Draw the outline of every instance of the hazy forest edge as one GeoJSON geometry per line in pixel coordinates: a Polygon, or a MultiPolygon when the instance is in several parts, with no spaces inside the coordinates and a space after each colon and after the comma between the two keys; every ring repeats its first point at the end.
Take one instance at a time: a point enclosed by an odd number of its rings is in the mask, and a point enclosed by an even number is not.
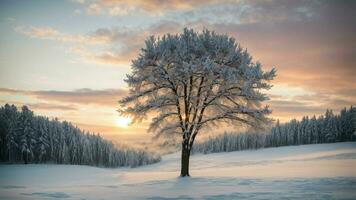
{"type": "MultiPolygon", "coordinates": [[[[81,130],[70,123],[65,121],[61,122],[56,119],[51,120],[46,117],[33,115],[35,114],[25,106],[22,107],[20,112],[15,105],[6,104],[0,108],[0,153],[1,157],[0,162],[5,163],[43,163],[64,164],[85,165],[107,167],[132,167],[156,163],[161,160],[160,156],[151,154],[142,150],[130,149],[119,149],[111,142],[104,139],[98,134],[88,132],[81,130]]],[[[272,127],[264,131],[231,132],[209,138],[196,144],[193,149],[193,153],[208,153],[225,152],[274,147],[295,145],[329,143],[352,141],[356,141],[356,106],[342,109],[339,114],[334,114],[332,110],[327,110],[323,115],[310,117],[306,116],[299,120],[294,119],[286,123],[281,123],[277,120],[272,127]]]]}
{"type": "Polygon", "coordinates": [[[259,131],[249,131],[242,133],[235,132],[225,133],[215,137],[211,137],[204,141],[196,144],[193,149],[193,153],[205,153],[226,152],[243,150],[296,145],[312,144],[331,143],[352,141],[356,141],[356,106],[350,106],[352,107],[342,109],[339,114],[335,114],[328,108],[324,114],[317,117],[315,115],[311,117],[305,116],[300,120],[292,119],[291,121],[281,124],[278,119],[272,127],[263,132],[259,131]]]}
{"type": "Polygon", "coordinates": [[[155,163],[160,161],[160,156],[148,153],[142,150],[126,148],[122,149],[118,149],[113,143],[104,139],[98,134],[93,133],[82,130],[66,121],[61,122],[57,119],[52,119],[42,116],[36,116],[27,106],[23,106],[19,111],[15,105],[6,104],[0,108],[0,162],[5,163],[45,163],[62,164],[85,165],[105,167],[124,167],[128,166],[133,167],[155,163]]]}

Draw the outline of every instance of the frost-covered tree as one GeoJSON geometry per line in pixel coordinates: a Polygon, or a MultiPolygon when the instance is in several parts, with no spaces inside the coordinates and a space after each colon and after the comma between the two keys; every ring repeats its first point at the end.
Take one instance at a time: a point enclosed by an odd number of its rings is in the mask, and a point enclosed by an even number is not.
{"type": "Polygon", "coordinates": [[[26,165],[29,162],[33,159],[33,147],[35,144],[34,136],[33,119],[33,111],[29,110],[27,106],[22,106],[22,111],[17,122],[16,129],[16,135],[19,139],[18,147],[21,153],[21,157],[24,161],[26,165]]]}
{"type": "Polygon", "coordinates": [[[46,160],[47,150],[49,146],[49,138],[48,134],[49,132],[46,121],[49,120],[43,117],[38,117],[35,121],[35,125],[36,125],[35,129],[37,130],[36,133],[36,143],[35,152],[38,157],[35,159],[38,159],[40,163],[41,162],[46,160]]]}
{"type": "Polygon", "coordinates": [[[13,159],[15,159],[16,152],[17,148],[17,144],[15,136],[16,136],[15,131],[16,124],[18,117],[19,113],[18,115],[17,108],[13,105],[5,104],[5,106],[1,107],[0,110],[0,139],[1,143],[0,147],[2,147],[0,151],[1,152],[0,156],[0,160],[13,159]]]}
{"type": "Polygon", "coordinates": [[[337,132],[336,128],[335,117],[332,111],[333,110],[327,110],[325,114],[324,129],[326,137],[326,141],[329,142],[334,142],[336,138],[337,132]]]}
{"type": "Polygon", "coordinates": [[[261,64],[252,62],[252,58],[247,51],[240,46],[234,39],[226,35],[222,35],[206,30],[200,33],[190,29],[184,29],[183,33],[175,35],[167,34],[160,38],[151,37],[146,40],[145,45],[138,57],[132,62],[132,73],[128,75],[126,81],[130,89],[130,95],[120,101],[121,107],[119,112],[124,115],[132,116],[135,122],[140,121],[149,114],[154,117],[148,130],[161,135],[180,134],[182,142],[181,176],[189,176],[189,161],[190,153],[196,137],[201,129],[205,126],[219,123],[244,124],[256,127],[268,121],[265,115],[270,113],[269,107],[262,107],[260,103],[268,98],[260,91],[272,87],[267,83],[275,77],[275,69],[265,72],[261,69],[261,64]]]}

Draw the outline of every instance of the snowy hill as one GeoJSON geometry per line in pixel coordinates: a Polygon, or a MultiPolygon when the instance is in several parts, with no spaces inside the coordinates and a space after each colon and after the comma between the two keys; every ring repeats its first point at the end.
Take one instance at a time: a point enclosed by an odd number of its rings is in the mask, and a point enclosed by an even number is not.
{"type": "Polygon", "coordinates": [[[191,178],[179,178],[180,160],[180,154],[171,154],[164,157],[160,163],[142,167],[109,169],[84,166],[58,165],[0,165],[0,199],[54,199],[58,198],[73,199],[203,199],[239,199],[243,198],[254,199],[341,199],[345,198],[356,199],[356,142],[341,143],[295,146],[212,154],[205,155],[199,154],[191,156],[191,178]]]}

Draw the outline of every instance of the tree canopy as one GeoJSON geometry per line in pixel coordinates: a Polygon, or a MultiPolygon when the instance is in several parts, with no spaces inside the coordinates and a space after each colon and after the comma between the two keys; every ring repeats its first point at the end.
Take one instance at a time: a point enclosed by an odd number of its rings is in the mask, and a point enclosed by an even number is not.
{"type": "Polygon", "coordinates": [[[128,96],[120,100],[121,108],[119,112],[123,115],[133,116],[134,122],[140,121],[147,116],[154,116],[148,130],[159,135],[163,134],[168,135],[177,133],[183,136],[184,147],[189,152],[200,129],[205,126],[225,122],[233,124],[245,124],[256,127],[268,121],[265,115],[271,112],[267,106],[263,107],[260,103],[269,98],[261,91],[272,87],[268,82],[275,77],[275,69],[264,72],[259,62],[252,62],[252,58],[247,51],[243,48],[231,37],[206,30],[199,32],[189,29],[184,29],[183,33],[174,35],[168,34],[161,37],[149,37],[137,58],[132,63],[132,73],[125,79],[130,89],[128,96]]]}
{"type": "Polygon", "coordinates": [[[252,63],[252,57],[233,38],[206,30],[201,33],[197,33],[190,29],[184,29],[184,33],[177,35],[166,34],[161,38],[150,37],[146,41],[145,45],[137,59],[133,61],[131,74],[127,75],[126,81],[130,88],[130,95],[119,102],[125,108],[119,112],[132,116],[136,121],[145,118],[149,112],[157,114],[150,126],[151,131],[159,133],[181,133],[187,131],[193,134],[201,128],[204,124],[213,123],[217,121],[227,121],[240,122],[254,126],[266,120],[265,115],[271,111],[266,107],[261,108],[261,102],[267,99],[266,95],[261,93],[261,89],[268,89],[272,86],[268,83],[275,75],[275,69],[263,73],[260,63],[252,63]]]}

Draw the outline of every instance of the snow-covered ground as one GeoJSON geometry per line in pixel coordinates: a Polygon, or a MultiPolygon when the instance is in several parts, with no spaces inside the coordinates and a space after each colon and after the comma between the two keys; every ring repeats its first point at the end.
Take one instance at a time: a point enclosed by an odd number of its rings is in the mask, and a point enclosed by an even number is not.
{"type": "Polygon", "coordinates": [[[356,199],[356,142],[295,146],[236,152],[211,154],[205,155],[198,154],[191,157],[191,178],[179,178],[180,158],[178,153],[164,156],[162,162],[144,167],[109,169],[84,166],[54,165],[0,165],[0,199],[54,199],[58,198],[73,199],[242,199],[356,199]]]}

